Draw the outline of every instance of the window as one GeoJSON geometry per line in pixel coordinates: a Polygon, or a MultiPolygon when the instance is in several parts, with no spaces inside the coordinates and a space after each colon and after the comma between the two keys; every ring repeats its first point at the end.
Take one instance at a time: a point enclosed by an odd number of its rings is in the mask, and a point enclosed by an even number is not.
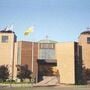
{"type": "Polygon", "coordinates": [[[55,50],[53,49],[40,49],[39,54],[39,59],[55,59],[55,50]]]}
{"type": "Polygon", "coordinates": [[[54,48],[54,44],[50,43],[41,43],[40,46],[40,48],[47,49],[53,49],[54,48]]]}
{"type": "Polygon", "coordinates": [[[2,36],[2,43],[7,43],[8,41],[8,36],[2,36]]]}
{"type": "Polygon", "coordinates": [[[90,37],[87,37],[87,43],[90,43],[90,37]]]}

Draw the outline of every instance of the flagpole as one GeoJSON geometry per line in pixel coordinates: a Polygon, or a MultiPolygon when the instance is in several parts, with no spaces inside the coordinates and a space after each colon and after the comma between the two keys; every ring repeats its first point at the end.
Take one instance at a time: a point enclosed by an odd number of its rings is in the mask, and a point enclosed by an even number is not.
{"type": "MultiPolygon", "coordinates": [[[[32,42],[31,45],[32,45],[31,48],[32,49],[31,56],[31,70],[33,73],[33,67],[34,57],[33,53],[34,55],[34,49],[33,51],[34,47],[34,42],[32,42]]],[[[33,33],[33,26],[29,27],[24,33],[25,36],[26,34],[26,36],[30,34],[32,31],[33,33]]]]}
{"type": "MultiPolygon", "coordinates": [[[[31,44],[31,70],[33,74],[34,72],[34,46],[35,42],[32,41],[31,44]]],[[[32,25],[31,27],[27,29],[24,33],[24,35],[29,35],[32,31],[33,33],[34,28],[32,25]]]]}

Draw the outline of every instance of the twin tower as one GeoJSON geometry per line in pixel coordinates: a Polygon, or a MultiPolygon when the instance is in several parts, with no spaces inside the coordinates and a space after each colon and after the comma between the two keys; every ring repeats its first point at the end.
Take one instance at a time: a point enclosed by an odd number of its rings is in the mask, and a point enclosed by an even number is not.
{"type": "Polygon", "coordinates": [[[16,65],[25,65],[27,64],[29,69],[32,71],[35,78],[37,82],[41,80],[42,80],[43,76],[57,76],[57,74],[59,78],[58,79],[60,83],[71,84],[82,84],[82,82],[87,81],[85,78],[86,77],[85,74],[84,70],[86,69],[90,69],[90,35],[90,31],[86,31],[81,33],[78,39],[78,42],[58,42],[46,39],[41,40],[37,42],[23,41],[17,41],[17,38],[14,32],[10,30],[7,31],[3,30],[1,31],[0,32],[0,65],[8,65],[10,73],[10,77],[15,80],[17,79],[17,70],[16,65]],[[55,70],[51,70],[54,72],[50,72],[51,67],[52,69],[54,68],[55,70]],[[54,73],[58,71],[58,75],[57,73],[54,73]]]}

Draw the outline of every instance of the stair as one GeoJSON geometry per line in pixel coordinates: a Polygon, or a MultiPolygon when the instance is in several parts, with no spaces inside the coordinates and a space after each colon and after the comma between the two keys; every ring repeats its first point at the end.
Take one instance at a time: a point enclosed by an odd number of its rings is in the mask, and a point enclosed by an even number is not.
{"type": "Polygon", "coordinates": [[[56,76],[44,76],[42,81],[38,83],[37,84],[37,85],[42,86],[55,85],[59,84],[58,83],[58,80],[56,76]]]}

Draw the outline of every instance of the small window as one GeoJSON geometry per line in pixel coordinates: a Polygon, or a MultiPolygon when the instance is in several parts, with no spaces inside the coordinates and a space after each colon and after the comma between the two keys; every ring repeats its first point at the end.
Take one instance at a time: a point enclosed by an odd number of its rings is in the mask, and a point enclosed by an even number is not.
{"type": "Polygon", "coordinates": [[[89,43],[90,45],[90,37],[87,37],[87,43],[89,43]]]}
{"type": "Polygon", "coordinates": [[[2,43],[7,43],[8,41],[8,36],[2,36],[2,43]]]}

